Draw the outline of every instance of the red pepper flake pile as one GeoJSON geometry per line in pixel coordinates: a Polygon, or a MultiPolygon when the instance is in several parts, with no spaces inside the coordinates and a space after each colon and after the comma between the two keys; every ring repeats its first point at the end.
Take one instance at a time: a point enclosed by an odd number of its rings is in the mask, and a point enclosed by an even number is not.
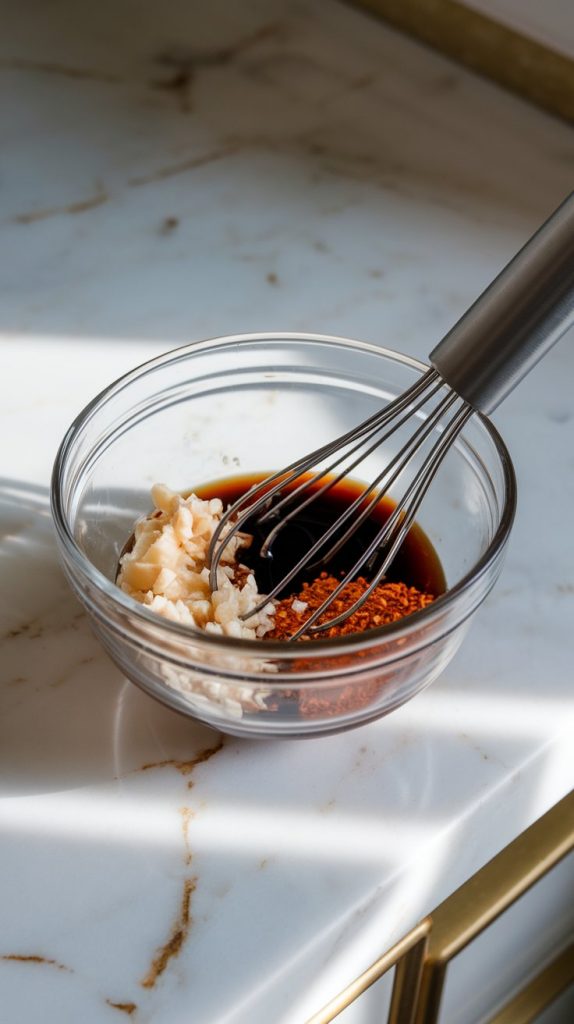
{"type": "MultiPolygon", "coordinates": [[[[290,695],[297,703],[299,714],[304,718],[337,718],[376,706],[382,689],[400,684],[402,668],[392,665],[388,670],[376,669],[365,674],[365,678],[342,685],[336,682],[305,686],[292,691],[290,695]]],[[[342,623],[323,632],[319,636],[327,638],[359,633],[399,620],[429,605],[435,597],[403,582],[383,582],[377,586],[361,608],[342,623]]],[[[277,603],[274,628],[264,639],[287,639],[300,627],[341,582],[335,577],[324,572],[311,583],[304,584],[299,594],[284,599],[277,603]]],[[[369,585],[364,576],[348,583],[318,621],[327,621],[351,607],[354,602],[364,594],[369,585]]],[[[304,671],[311,665],[304,655],[293,664],[296,671],[304,671]]],[[[368,656],[367,651],[347,655],[354,663],[356,658],[368,656]]],[[[323,663],[323,669],[329,664],[327,658],[323,663]]],[[[395,644],[400,645],[404,642],[399,638],[395,644]]],[[[336,665],[340,668],[340,660],[336,658],[336,665]]],[[[308,634],[301,639],[311,639],[308,634]]]]}
{"type": "MultiPolygon", "coordinates": [[[[378,585],[362,606],[342,623],[322,632],[319,637],[328,638],[363,632],[398,620],[427,606],[434,600],[434,596],[400,582],[385,582],[378,585]]],[[[312,583],[304,583],[299,595],[291,595],[277,603],[273,630],[266,634],[265,639],[286,639],[299,629],[309,617],[337,587],[341,581],[323,571],[312,583]]],[[[367,590],[369,583],[363,576],[348,583],[317,622],[321,624],[349,609],[367,590]]],[[[301,639],[311,639],[304,635],[301,639]]]]}

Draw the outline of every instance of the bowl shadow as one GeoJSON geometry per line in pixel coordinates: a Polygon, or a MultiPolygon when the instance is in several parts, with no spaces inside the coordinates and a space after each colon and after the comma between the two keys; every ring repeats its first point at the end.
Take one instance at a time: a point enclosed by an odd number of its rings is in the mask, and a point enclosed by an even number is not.
{"type": "Polygon", "coordinates": [[[4,598],[0,624],[0,642],[2,649],[2,684],[0,688],[0,796],[57,791],[111,781],[120,774],[147,762],[170,759],[190,759],[215,744],[218,735],[212,729],[170,711],[134,688],[129,701],[129,716],[122,715],[128,690],[132,690],[101,648],[92,633],[85,612],[73,596],[59,566],[47,488],[6,478],[0,480],[0,585],[4,598]]]}

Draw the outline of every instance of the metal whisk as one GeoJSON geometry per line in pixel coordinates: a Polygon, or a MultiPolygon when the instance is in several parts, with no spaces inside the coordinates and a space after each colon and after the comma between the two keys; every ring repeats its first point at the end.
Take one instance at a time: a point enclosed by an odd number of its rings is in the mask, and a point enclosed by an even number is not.
{"type": "Polygon", "coordinates": [[[343,622],[361,607],[389,569],[444,458],[465,423],[475,411],[490,414],[574,322],[574,196],[573,192],[541,227],[429,355],[431,367],[416,383],[378,412],[348,432],[271,475],[240,498],[224,514],[212,538],[209,556],[211,588],[217,590],[217,569],[228,541],[250,521],[271,526],[259,554],[268,557],[275,539],[293,518],[351,474],[364,460],[411,420],[416,424],[411,434],[385,467],[245,618],[258,612],[304,570],[319,565],[325,568],[414,461],[415,470],[391,514],[336,588],[290,639],[319,633],[343,622]],[[375,563],[379,563],[368,588],[356,602],[344,612],[324,622],[317,623],[350,580],[375,563]]]}

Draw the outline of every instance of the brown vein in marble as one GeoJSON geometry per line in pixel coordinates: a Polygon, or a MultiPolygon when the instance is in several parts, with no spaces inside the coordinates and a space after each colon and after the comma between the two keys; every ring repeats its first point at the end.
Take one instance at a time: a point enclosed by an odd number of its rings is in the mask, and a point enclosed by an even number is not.
{"type": "MultiPolygon", "coordinates": [[[[157,59],[158,64],[172,68],[181,74],[186,74],[189,83],[196,69],[227,66],[243,53],[262,42],[273,38],[277,38],[284,32],[281,23],[269,23],[264,25],[233,43],[217,49],[200,51],[182,49],[173,50],[160,54],[157,59]]],[[[151,82],[151,86],[157,88],[157,83],[151,82]]]]}
{"type": "Polygon", "coordinates": [[[52,62],[45,62],[22,58],[13,58],[0,60],[0,68],[10,70],[29,71],[60,76],[75,79],[79,79],[110,83],[116,83],[122,81],[120,76],[92,69],[72,67],[52,62]]]}
{"type": "Polygon", "coordinates": [[[164,218],[159,227],[158,232],[160,235],[165,236],[172,234],[178,227],[180,222],[178,217],[169,216],[164,218]]]}
{"type": "Polygon", "coordinates": [[[184,863],[188,866],[191,864],[193,857],[189,841],[189,827],[191,822],[195,815],[191,808],[187,807],[183,807],[179,810],[182,818],[181,824],[185,850],[184,855],[184,863]]]}
{"type": "MultiPolygon", "coordinates": [[[[237,145],[240,150],[293,155],[298,158],[312,158],[313,164],[310,180],[321,181],[324,176],[342,177],[411,198],[419,196],[422,189],[428,201],[439,207],[460,212],[462,195],[471,190],[479,191],[488,200],[508,212],[510,197],[512,210],[517,213],[526,211],[525,204],[515,194],[511,197],[499,184],[485,181],[469,170],[455,171],[445,167],[435,169],[425,166],[424,175],[414,161],[395,159],[377,150],[355,151],[343,148],[339,138],[331,135],[324,139],[317,139],[317,128],[310,134],[308,130],[291,138],[275,138],[261,134],[227,133],[225,142],[237,145]]],[[[322,215],[339,212],[351,206],[353,201],[349,196],[345,201],[321,210],[322,215]]],[[[476,211],[465,210],[477,224],[492,223],[492,218],[476,211]]],[[[326,125],[326,131],[332,131],[332,125],[326,125]]]]}
{"type": "Polygon", "coordinates": [[[42,635],[43,629],[39,619],[34,619],[29,622],[21,626],[8,631],[5,635],[5,639],[14,639],[20,636],[26,635],[27,639],[37,639],[42,635]]]}
{"type": "Polygon", "coordinates": [[[81,668],[87,665],[94,663],[97,659],[97,655],[90,655],[78,660],[65,671],[56,677],[49,685],[53,688],[58,688],[73,680],[78,677],[78,673],[81,668]]]}
{"type": "Polygon", "coordinates": [[[197,878],[193,877],[184,880],[183,890],[179,915],[173,926],[171,934],[166,943],[158,949],[148,972],[140,983],[145,988],[153,988],[167,967],[171,959],[178,956],[188,935],[192,921],[191,914],[191,898],[197,884],[197,878]]]}
{"type": "Polygon", "coordinates": [[[48,958],[38,955],[8,954],[0,955],[0,960],[5,961],[41,964],[51,966],[58,970],[74,973],[72,969],[54,959],[48,958]]]}
{"type": "Polygon", "coordinates": [[[28,682],[28,677],[24,676],[16,676],[8,681],[6,685],[9,686],[18,686],[24,683],[28,682]]]}
{"type": "MultiPolygon", "coordinates": [[[[184,777],[190,776],[196,766],[207,761],[221,750],[224,745],[224,740],[222,736],[215,746],[201,751],[192,758],[188,760],[168,759],[156,762],[146,763],[136,770],[141,772],[164,767],[173,767],[184,777]]],[[[193,783],[190,779],[188,782],[188,788],[192,788],[193,783]]]]}
{"type": "Polygon", "coordinates": [[[47,608],[43,613],[20,626],[14,628],[10,630],[1,637],[0,641],[14,639],[24,635],[28,639],[37,639],[43,636],[44,632],[48,629],[51,636],[56,632],[62,632],[68,629],[77,632],[81,627],[81,621],[86,618],[84,610],[78,612],[62,621],[48,621],[49,611],[47,608]]]}
{"type": "Polygon", "coordinates": [[[184,65],[166,79],[155,80],[149,83],[151,88],[173,94],[177,101],[179,109],[182,113],[191,113],[193,109],[193,103],[191,95],[191,87],[195,76],[192,68],[184,65]]]}
{"type": "Polygon", "coordinates": [[[97,207],[107,202],[109,197],[105,192],[101,192],[86,199],[73,202],[65,205],[46,208],[27,212],[16,215],[13,219],[14,223],[26,225],[42,220],[62,215],[72,215],[82,213],[97,207]]]}
{"type": "MultiPolygon", "coordinates": [[[[159,948],[147,973],[140,983],[144,988],[153,988],[166,969],[171,959],[178,956],[186,940],[192,923],[191,910],[191,897],[197,886],[197,875],[184,879],[179,916],[173,926],[170,936],[165,944],[159,948]]],[[[174,767],[183,777],[189,777],[197,765],[204,763],[220,751],[224,745],[224,739],[222,735],[214,747],[206,748],[187,760],[170,759],[145,764],[138,771],[144,771],[165,767],[174,767]]],[[[189,830],[190,824],[195,815],[191,808],[185,806],[180,808],[182,833],[184,844],[184,862],[187,867],[191,865],[193,856],[189,840],[189,830]]],[[[193,787],[193,782],[189,779],[187,783],[188,788],[193,787]]]]}
{"type": "Polygon", "coordinates": [[[129,187],[140,187],[182,174],[224,159],[233,154],[240,148],[237,144],[220,147],[196,157],[186,159],[178,163],[165,166],[147,174],[130,178],[127,183],[129,187]]]}
{"type": "MultiPolygon", "coordinates": [[[[193,109],[190,92],[197,68],[225,66],[233,62],[236,57],[265,40],[279,35],[282,30],[280,24],[270,23],[263,26],[229,46],[203,52],[178,52],[161,54],[156,63],[173,69],[173,73],[166,79],[150,81],[149,86],[154,89],[171,92],[175,95],[181,112],[188,113],[193,109]]],[[[78,80],[93,81],[111,84],[126,82],[126,78],[118,73],[101,71],[97,69],[77,67],[53,62],[16,57],[0,59],[0,70],[33,72],[78,80]]]]}
{"type": "Polygon", "coordinates": [[[130,1015],[134,1014],[137,1009],[137,1004],[130,1002],[115,1002],[109,999],[106,999],[106,1003],[111,1007],[119,1011],[130,1015]]]}

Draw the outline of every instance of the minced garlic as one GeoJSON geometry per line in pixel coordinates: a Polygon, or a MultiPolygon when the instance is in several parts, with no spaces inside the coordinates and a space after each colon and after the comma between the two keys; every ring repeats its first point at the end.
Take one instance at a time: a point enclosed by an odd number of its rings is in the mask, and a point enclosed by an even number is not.
{"type": "Polygon", "coordinates": [[[125,593],[165,618],[218,635],[224,635],[240,639],[252,639],[262,636],[273,627],[274,604],[270,602],[256,615],[242,622],[241,617],[261,600],[254,575],[238,564],[238,552],[250,544],[250,537],[240,533],[231,538],[217,571],[217,590],[211,592],[207,559],[210,541],[223,513],[222,502],[217,498],[203,500],[192,494],[186,498],[162,484],[157,484],[151,489],[155,511],[135,525],[133,547],[121,557],[117,583],[125,593]]]}

